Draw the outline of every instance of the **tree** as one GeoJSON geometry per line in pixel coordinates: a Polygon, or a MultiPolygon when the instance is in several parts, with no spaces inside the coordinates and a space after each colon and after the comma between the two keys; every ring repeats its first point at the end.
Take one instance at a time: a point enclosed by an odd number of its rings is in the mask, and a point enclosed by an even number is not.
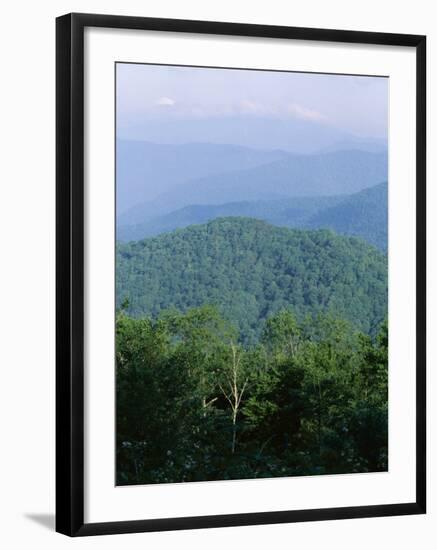
{"type": "Polygon", "coordinates": [[[387,383],[388,331],[386,322],[375,339],[356,331],[349,323],[326,314],[307,318],[300,323],[289,309],[283,309],[267,320],[259,344],[249,347],[237,342],[238,333],[211,305],[182,312],[174,310],[162,314],[158,320],[130,318],[122,309],[116,316],[117,404],[117,480],[118,484],[155,483],[355,472],[382,471],[387,470],[387,383]]]}
{"type": "Polygon", "coordinates": [[[288,356],[295,357],[299,349],[301,337],[301,331],[296,318],[290,310],[283,309],[277,314],[269,318],[266,322],[263,334],[262,335],[261,342],[267,347],[270,352],[284,356],[288,356]]]}
{"type": "Polygon", "coordinates": [[[221,370],[220,375],[219,387],[223,395],[229,404],[231,409],[232,427],[232,436],[231,453],[235,454],[237,427],[237,419],[242,403],[242,399],[249,381],[249,375],[242,360],[242,351],[231,341],[229,346],[231,355],[226,358],[221,370]]]}

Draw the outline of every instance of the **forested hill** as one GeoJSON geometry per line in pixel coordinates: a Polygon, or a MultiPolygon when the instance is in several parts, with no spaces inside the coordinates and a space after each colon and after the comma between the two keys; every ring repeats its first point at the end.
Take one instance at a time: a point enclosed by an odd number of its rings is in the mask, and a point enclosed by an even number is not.
{"type": "Polygon", "coordinates": [[[117,307],[127,298],[129,302],[128,313],[136,317],[147,315],[158,316],[163,310],[175,308],[181,311],[205,304],[217,304],[225,317],[235,322],[245,343],[254,344],[262,331],[265,319],[284,308],[292,308],[298,317],[324,312],[330,312],[350,321],[359,329],[373,334],[387,314],[387,261],[385,255],[358,238],[339,236],[328,230],[306,231],[271,226],[265,222],[249,218],[220,218],[203,225],[192,226],[142,241],[117,245],[117,307]]]}

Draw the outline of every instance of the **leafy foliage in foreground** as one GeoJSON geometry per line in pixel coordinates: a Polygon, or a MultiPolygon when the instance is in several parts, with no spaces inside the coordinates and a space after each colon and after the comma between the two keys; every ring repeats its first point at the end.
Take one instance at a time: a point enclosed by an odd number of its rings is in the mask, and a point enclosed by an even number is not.
{"type": "Polygon", "coordinates": [[[133,317],[149,316],[156,319],[163,310],[174,308],[183,312],[206,303],[218,306],[225,319],[233,321],[243,342],[253,344],[258,341],[263,321],[280,310],[291,306],[299,319],[322,312],[328,312],[350,321],[363,332],[374,335],[377,328],[387,314],[387,260],[385,255],[358,238],[338,236],[330,230],[306,231],[271,226],[264,222],[249,218],[220,218],[201,226],[193,226],[167,234],[137,242],[117,245],[117,292],[118,308],[126,297],[130,304],[128,312],[133,317]]]}
{"type": "Polygon", "coordinates": [[[175,482],[381,471],[387,470],[387,325],[383,323],[376,340],[356,331],[346,322],[325,315],[299,323],[290,310],[282,310],[267,320],[259,343],[251,348],[241,346],[234,328],[222,318],[214,307],[204,306],[184,313],[166,313],[157,320],[130,318],[124,311],[118,312],[116,328],[117,372],[117,483],[121,485],[175,482]]]}

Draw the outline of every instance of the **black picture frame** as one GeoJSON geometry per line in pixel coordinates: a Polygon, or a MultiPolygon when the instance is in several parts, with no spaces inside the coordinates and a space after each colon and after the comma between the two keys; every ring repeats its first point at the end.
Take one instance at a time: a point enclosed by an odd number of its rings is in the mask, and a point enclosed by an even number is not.
{"type": "Polygon", "coordinates": [[[56,292],[56,531],[71,536],[78,536],[249,525],[418,514],[425,514],[426,508],[426,240],[426,36],[275,26],[73,13],[56,19],[56,195],[57,216],[56,259],[57,288],[56,292]],[[416,85],[416,160],[417,233],[416,252],[416,319],[417,333],[416,380],[416,498],[414,502],[334,508],[155,519],[99,523],[84,523],[84,31],[85,27],[97,27],[256,37],[399,46],[415,48],[417,64],[416,85]]]}

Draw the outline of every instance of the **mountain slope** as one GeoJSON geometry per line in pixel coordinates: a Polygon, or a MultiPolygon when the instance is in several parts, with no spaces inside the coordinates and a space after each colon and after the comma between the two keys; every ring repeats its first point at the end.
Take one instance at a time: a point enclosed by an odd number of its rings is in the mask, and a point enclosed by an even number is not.
{"type": "Polygon", "coordinates": [[[233,145],[225,145],[202,143],[190,143],[178,145],[165,145],[141,141],[117,140],[117,206],[119,213],[137,204],[151,199],[173,187],[192,179],[203,177],[223,172],[251,168],[283,158],[287,153],[278,150],[270,151],[254,150],[249,148],[233,145]]]}
{"type": "Polygon", "coordinates": [[[340,141],[326,147],[322,148],[319,152],[331,152],[341,150],[350,150],[355,149],[363,151],[373,152],[378,153],[382,152],[387,153],[388,147],[387,141],[383,139],[373,138],[368,139],[352,136],[348,136],[348,137],[340,141]]]}
{"type": "MultiPolygon", "coordinates": [[[[141,124],[141,120],[136,120],[134,127],[129,128],[129,134],[123,134],[135,139],[143,139],[146,135],[149,141],[160,143],[175,143],[184,144],[188,142],[199,142],[215,144],[231,143],[262,150],[273,149],[280,149],[304,154],[313,153],[337,143],[355,141],[355,137],[348,133],[323,122],[312,121],[289,117],[231,116],[199,117],[192,117],[185,119],[178,117],[149,119],[141,124]]],[[[120,127],[120,136],[124,130],[120,127]]]]}
{"type": "Polygon", "coordinates": [[[388,189],[387,182],[385,182],[350,196],[339,204],[327,208],[318,212],[308,221],[307,226],[311,228],[325,228],[334,230],[338,233],[362,237],[368,242],[382,249],[387,251],[388,211],[388,189]]]}
{"type": "Polygon", "coordinates": [[[117,227],[117,241],[139,240],[192,225],[205,223],[219,217],[242,216],[263,220],[275,225],[291,227],[303,227],[309,219],[323,209],[333,206],[344,200],[344,196],[336,197],[309,197],[285,198],[280,200],[264,201],[246,201],[227,203],[219,205],[190,205],[147,221],[141,224],[123,225],[117,227]]]}
{"type": "Polygon", "coordinates": [[[385,256],[359,239],[338,236],[328,231],[302,231],[270,226],[264,222],[247,218],[221,218],[204,225],[193,226],[143,241],[117,245],[117,294],[118,306],[126,298],[130,299],[129,313],[135,316],[149,315],[156,316],[163,310],[173,307],[183,311],[206,303],[218,305],[225,316],[236,324],[247,343],[256,343],[265,319],[282,308],[292,307],[299,316],[329,311],[353,322],[355,326],[367,332],[373,332],[387,313],[387,268],[385,256]]]}
{"type": "Polygon", "coordinates": [[[205,223],[219,217],[242,216],[264,220],[274,225],[306,229],[331,229],[340,234],[360,237],[384,251],[387,251],[388,209],[388,188],[385,182],[351,195],[327,197],[300,197],[269,201],[246,201],[216,205],[191,205],[145,222],[141,224],[121,226],[117,227],[117,239],[121,241],[138,240],[192,225],[205,223]]]}
{"type": "Polygon", "coordinates": [[[246,201],[279,199],[285,197],[308,197],[350,194],[372,186],[387,179],[387,155],[383,153],[375,153],[353,150],[310,155],[288,155],[276,161],[246,170],[238,170],[196,179],[177,186],[153,200],[136,206],[128,210],[118,218],[119,225],[126,225],[142,223],[158,215],[162,215],[191,204],[199,205],[246,201]]]}

